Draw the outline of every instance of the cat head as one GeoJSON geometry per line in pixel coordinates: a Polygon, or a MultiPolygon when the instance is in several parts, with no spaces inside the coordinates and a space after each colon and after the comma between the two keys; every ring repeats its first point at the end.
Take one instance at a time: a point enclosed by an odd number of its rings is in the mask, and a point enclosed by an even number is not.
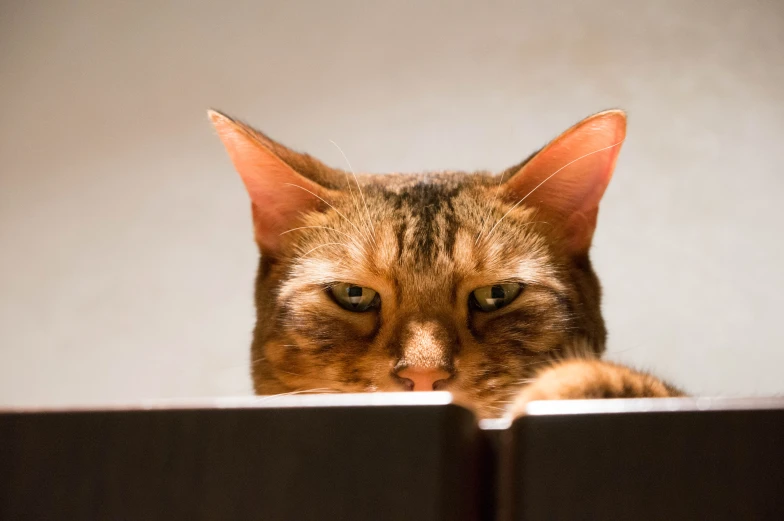
{"type": "Polygon", "coordinates": [[[534,371],[550,361],[575,356],[597,356],[604,350],[606,333],[600,311],[600,288],[588,257],[600,200],[610,179],[625,135],[625,113],[608,110],[581,121],[522,163],[499,174],[450,172],[421,174],[358,175],[329,167],[307,155],[295,152],[242,123],[212,110],[210,117],[250,195],[255,239],[262,254],[256,284],[257,321],[252,347],[252,371],[257,394],[293,392],[342,392],[448,390],[483,417],[499,416],[534,371]]]}

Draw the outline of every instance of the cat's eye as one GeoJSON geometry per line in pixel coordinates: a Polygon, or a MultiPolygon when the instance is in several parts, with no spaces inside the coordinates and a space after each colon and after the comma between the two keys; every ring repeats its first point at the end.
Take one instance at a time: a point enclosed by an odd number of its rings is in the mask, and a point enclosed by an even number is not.
{"type": "Polygon", "coordinates": [[[357,312],[362,312],[379,306],[380,302],[380,298],[377,292],[371,288],[345,283],[338,283],[328,288],[337,303],[346,310],[357,312]]]}
{"type": "Polygon", "coordinates": [[[511,303],[522,291],[523,285],[519,283],[502,283],[493,285],[481,287],[473,291],[470,298],[471,302],[477,307],[483,311],[488,312],[497,310],[511,303]]]}

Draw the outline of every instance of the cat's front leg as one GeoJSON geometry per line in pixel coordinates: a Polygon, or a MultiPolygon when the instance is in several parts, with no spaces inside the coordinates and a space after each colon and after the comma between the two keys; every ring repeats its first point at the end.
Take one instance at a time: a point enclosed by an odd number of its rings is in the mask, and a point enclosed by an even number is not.
{"type": "Polygon", "coordinates": [[[532,383],[523,388],[518,395],[510,410],[513,418],[524,414],[526,406],[530,401],[543,400],[623,398],[647,398],[684,396],[683,392],[671,385],[649,374],[631,369],[614,363],[598,360],[573,359],[554,364],[539,372],[532,383]]]}

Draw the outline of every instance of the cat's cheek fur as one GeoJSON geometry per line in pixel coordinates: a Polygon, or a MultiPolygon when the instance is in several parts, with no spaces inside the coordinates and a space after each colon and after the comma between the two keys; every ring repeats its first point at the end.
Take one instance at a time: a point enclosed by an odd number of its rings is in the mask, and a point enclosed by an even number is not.
{"type": "Polygon", "coordinates": [[[566,306],[548,290],[534,286],[523,288],[523,294],[506,308],[492,312],[485,312],[472,308],[469,318],[470,328],[475,338],[489,349],[500,349],[509,351],[511,356],[533,355],[551,351],[564,341],[565,334],[570,328],[570,314],[566,306]]]}
{"type": "Polygon", "coordinates": [[[387,381],[390,368],[385,357],[380,357],[361,342],[326,343],[322,344],[289,332],[287,336],[267,341],[263,347],[264,354],[264,362],[254,367],[254,382],[257,394],[276,394],[290,392],[365,392],[381,390],[389,390],[387,381]]]}
{"type": "Polygon", "coordinates": [[[533,376],[533,370],[539,365],[549,361],[546,355],[534,356],[524,356],[519,352],[513,353],[505,349],[495,349],[479,344],[467,342],[459,357],[456,358],[457,377],[448,390],[454,394],[456,402],[472,410],[479,418],[489,418],[501,416],[515,397],[523,383],[533,376]]]}
{"type": "Polygon", "coordinates": [[[313,338],[322,342],[355,341],[367,345],[376,333],[379,325],[378,313],[374,311],[369,311],[361,313],[353,313],[336,309],[337,305],[331,303],[324,306],[312,307],[298,310],[285,315],[284,328],[305,337],[313,338]]]}
{"type": "Polygon", "coordinates": [[[511,418],[525,415],[527,404],[533,401],[545,400],[592,399],[628,398],[658,398],[684,396],[683,392],[671,385],[651,375],[609,362],[600,360],[573,359],[565,361],[540,369],[533,382],[523,388],[518,394],[509,411],[511,418]]]}

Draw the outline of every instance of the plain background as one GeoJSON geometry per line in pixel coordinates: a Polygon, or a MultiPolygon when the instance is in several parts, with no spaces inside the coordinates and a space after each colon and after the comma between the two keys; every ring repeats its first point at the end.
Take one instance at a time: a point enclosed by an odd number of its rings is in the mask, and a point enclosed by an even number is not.
{"type": "Polygon", "coordinates": [[[292,147],[308,151],[336,166],[345,166],[331,139],[341,146],[357,170],[377,172],[440,169],[507,168],[584,116],[614,106],[629,110],[629,135],[601,211],[592,257],[604,283],[611,358],[655,371],[697,394],[756,395],[784,392],[784,274],[780,205],[784,187],[784,2],[771,1],[347,2],[92,2],[2,2],[0,25],[0,404],[65,404],[249,393],[248,349],[253,321],[252,284],[257,260],[245,192],[207,120],[204,109],[215,106],[248,121],[292,147]]]}

